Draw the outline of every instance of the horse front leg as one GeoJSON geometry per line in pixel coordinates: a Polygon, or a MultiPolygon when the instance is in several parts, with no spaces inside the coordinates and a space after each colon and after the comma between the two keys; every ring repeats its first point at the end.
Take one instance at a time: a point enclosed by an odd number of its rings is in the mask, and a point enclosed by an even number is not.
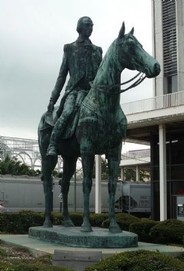
{"type": "Polygon", "coordinates": [[[73,227],[74,225],[69,215],[68,206],[68,194],[70,183],[68,180],[66,183],[66,181],[63,177],[60,183],[61,185],[62,201],[62,208],[63,220],[62,225],[66,227],[73,227]]]}
{"type": "Polygon", "coordinates": [[[63,160],[63,173],[62,180],[60,181],[62,197],[63,201],[63,224],[65,227],[69,227],[74,226],[74,225],[69,215],[68,206],[68,195],[70,183],[70,181],[75,171],[76,167],[76,165],[77,157],[71,158],[73,157],[64,157],[63,160]]]}
{"type": "Polygon", "coordinates": [[[92,230],[91,225],[89,220],[90,212],[89,203],[90,195],[92,184],[92,174],[94,162],[94,155],[84,155],[83,153],[82,158],[83,176],[83,198],[84,205],[83,216],[83,223],[81,226],[81,231],[84,232],[91,232],[92,230]]]}
{"type": "MultiPolygon", "coordinates": [[[[119,226],[116,221],[115,212],[115,197],[117,185],[118,174],[120,159],[119,151],[115,150],[114,153],[109,155],[108,158],[109,177],[108,187],[109,199],[109,221],[110,219],[109,231],[113,233],[117,233],[121,232],[121,228],[119,226]]],[[[121,148],[120,149],[121,151],[121,148]]]]}

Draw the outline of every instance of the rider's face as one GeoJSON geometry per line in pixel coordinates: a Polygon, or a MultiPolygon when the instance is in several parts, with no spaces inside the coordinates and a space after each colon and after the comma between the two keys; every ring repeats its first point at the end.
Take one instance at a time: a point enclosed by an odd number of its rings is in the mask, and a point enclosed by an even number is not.
{"type": "Polygon", "coordinates": [[[80,33],[83,37],[88,38],[91,34],[93,30],[93,25],[92,21],[87,18],[84,18],[81,24],[80,33]]]}

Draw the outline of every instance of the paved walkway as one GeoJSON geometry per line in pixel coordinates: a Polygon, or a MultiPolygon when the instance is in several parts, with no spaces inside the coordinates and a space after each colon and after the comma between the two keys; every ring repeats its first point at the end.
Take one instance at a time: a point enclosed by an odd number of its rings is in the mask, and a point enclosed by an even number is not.
{"type": "Polygon", "coordinates": [[[4,234],[0,234],[0,240],[1,240],[7,243],[19,246],[25,247],[31,250],[34,255],[41,255],[46,253],[50,254],[54,254],[55,249],[56,250],[69,251],[88,251],[90,254],[90,251],[102,251],[102,253],[103,257],[104,257],[117,253],[128,251],[132,251],[144,249],[145,250],[155,251],[159,251],[162,253],[169,255],[176,256],[181,254],[184,253],[184,247],[169,246],[157,244],[146,243],[140,242],[138,243],[138,247],[132,248],[124,248],[106,249],[84,248],[68,247],[57,244],[47,242],[31,238],[27,235],[22,235],[4,234]]]}

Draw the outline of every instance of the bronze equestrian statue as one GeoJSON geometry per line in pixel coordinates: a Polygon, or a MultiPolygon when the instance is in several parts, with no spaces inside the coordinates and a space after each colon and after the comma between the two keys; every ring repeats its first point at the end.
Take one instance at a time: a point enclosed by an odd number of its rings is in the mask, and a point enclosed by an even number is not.
{"type": "MultiPolygon", "coordinates": [[[[110,46],[98,69],[97,73],[90,88],[79,109],[76,113],[77,118],[73,118],[76,127],[74,132],[69,138],[61,135],[56,146],[57,154],[62,156],[63,160],[63,175],[61,183],[61,190],[63,197],[63,213],[65,226],[72,226],[73,224],[69,216],[68,207],[68,192],[71,178],[75,170],[77,158],[80,156],[82,160],[83,174],[83,190],[84,200],[83,223],[81,226],[81,231],[88,232],[92,231],[89,219],[90,212],[89,207],[89,200],[92,184],[92,172],[95,154],[105,154],[108,160],[109,176],[108,186],[109,200],[109,217],[110,223],[109,228],[110,232],[116,233],[121,231],[121,230],[115,219],[115,197],[117,182],[118,172],[121,154],[122,142],[126,135],[127,121],[120,105],[121,81],[121,74],[124,69],[136,70],[145,74],[146,77],[151,78],[157,76],[160,72],[160,66],[158,62],[144,50],[142,46],[133,34],[133,29],[127,34],[125,34],[125,25],[123,23],[118,36],[110,46]]],[[[47,119],[47,111],[42,117],[38,128],[40,150],[42,157],[42,177],[44,185],[45,201],[45,219],[44,226],[51,227],[52,187],[52,172],[57,162],[57,156],[46,155],[52,128],[47,119]]],[[[66,134],[72,129],[73,125],[69,123],[66,129],[66,134]]],[[[143,79],[138,79],[133,86],[135,86],[143,79]]],[[[53,110],[53,119],[55,118],[56,110],[53,110]]]]}

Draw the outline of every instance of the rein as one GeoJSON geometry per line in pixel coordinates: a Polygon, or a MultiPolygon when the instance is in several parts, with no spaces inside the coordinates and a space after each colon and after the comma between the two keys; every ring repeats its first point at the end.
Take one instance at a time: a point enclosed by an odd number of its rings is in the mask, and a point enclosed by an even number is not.
{"type": "MultiPolygon", "coordinates": [[[[109,94],[111,94],[111,95],[115,94],[119,94],[124,92],[139,85],[139,84],[143,82],[143,81],[146,77],[147,76],[142,73],[140,71],[137,75],[125,82],[119,84],[115,84],[110,86],[106,85],[100,85],[97,87],[100,91],[104,91],[104,89],[108,90],[112,90],[112,89],[126,84],[129,83],[135,79],[140,75],[140,76],[133,84],[128,87],[124,89],[120,89],[120,92],[119,90],[109,94]]],[[[93,87],[95,87],[94,85],[93,87]]]]}
{"type": "MultiPolygon", "coordinates": [[[[121,90],[117,92],[120,93],[122,93],[128,90],[137,86],[141,83],[143,82],[146,77],[146,75],[142,74],[141,74],[139,78],[130,86],[124,89],[119,89],[121,90]]],[[[124,82],[126,83],[121,83],[120,86],[124,84],[126,84],[131,81],[139,75],[140,74],[139,72],[136,76],[128,81],[124,82]]]]}

